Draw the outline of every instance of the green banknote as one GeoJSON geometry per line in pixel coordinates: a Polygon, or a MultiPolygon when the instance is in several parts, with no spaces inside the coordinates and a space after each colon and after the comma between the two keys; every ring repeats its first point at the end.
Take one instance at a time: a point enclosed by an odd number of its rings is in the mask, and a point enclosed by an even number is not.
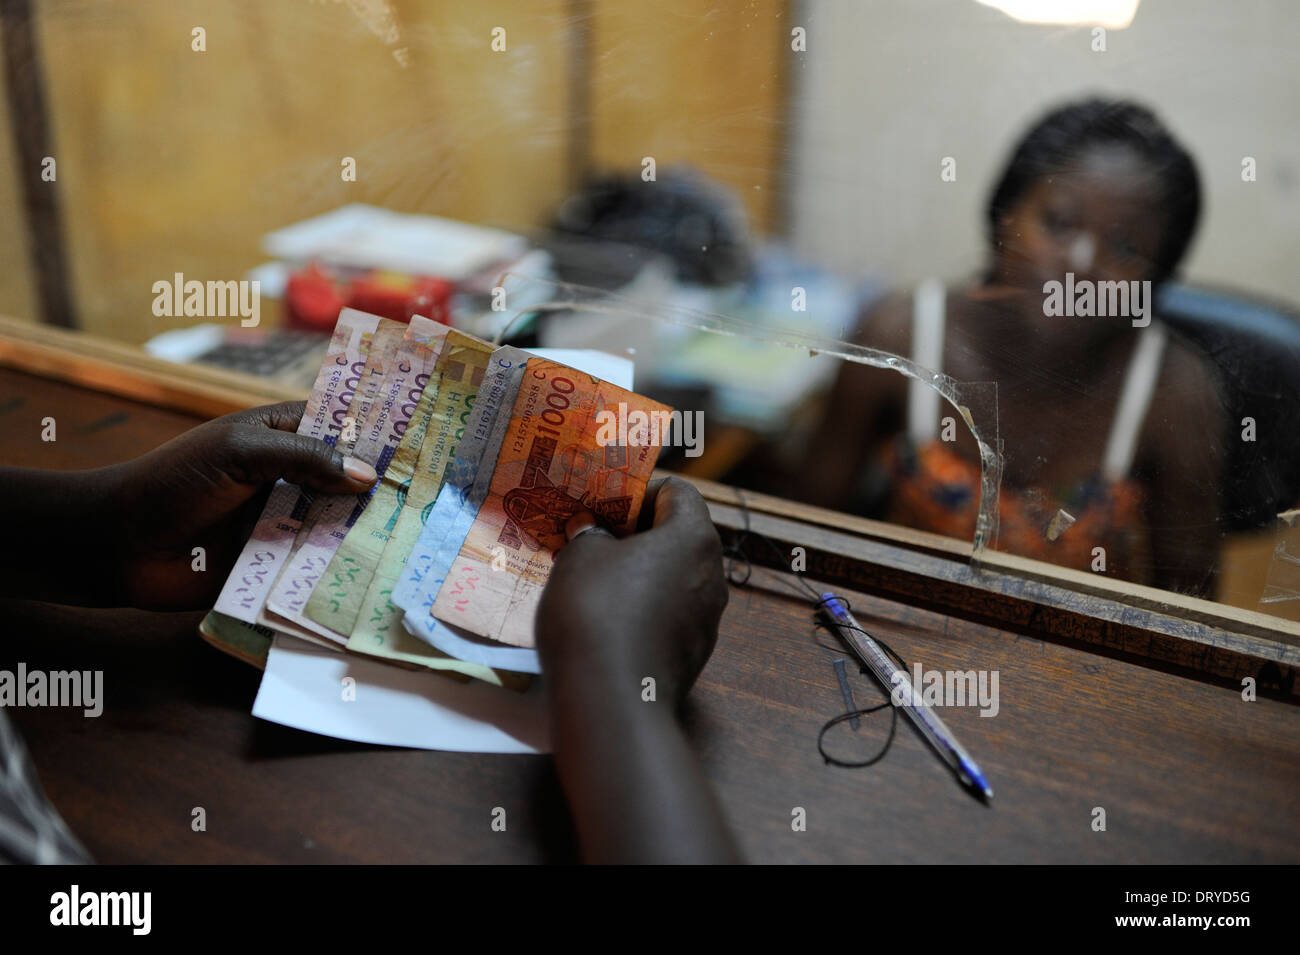
{"type": "MultiPolygon", "coordinates": [[[[438,397],[421,451],[413,480],[405,496],[386,515],[387,540],[367,588],[361,612],[349,634],[348,649],[436,668],[457,664],[454,668],[479,665],[454,662],[423,642],[410,637],[401,625],[403,611],[388,601],[410,553],[423,528],[441,486],[447,466],[453,460],[493,351],[492,346],[473,337],[453,332],[448,337],[439,365],[442,375],[438,397]]],[[[490,680],[476,670],[473,675],[490,680]]]]}

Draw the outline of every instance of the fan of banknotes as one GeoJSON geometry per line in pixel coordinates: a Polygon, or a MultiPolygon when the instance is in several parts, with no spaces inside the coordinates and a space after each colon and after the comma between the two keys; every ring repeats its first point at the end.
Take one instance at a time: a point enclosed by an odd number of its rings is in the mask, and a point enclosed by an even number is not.
{"type": "Polygon", "coordinates": [[[664,435],[652,422],[665,419],[672,409],[593,376],[510,346],[496,346],[417,315],[407,325],[346,308],[340,316],[298,429],[374,466],[380,478],[367,495],[314,494],[293,484],[278,482],[202,630],[207,639],[256,663],[277,632],[334,649],[505,685],[519,685],[521,675],[539,671],[532,633],[536,606],[570,517],[584,509],[617,536],[632,530],[664,435]],[[611,441],[610,415],[633,424],[611,441]]]}

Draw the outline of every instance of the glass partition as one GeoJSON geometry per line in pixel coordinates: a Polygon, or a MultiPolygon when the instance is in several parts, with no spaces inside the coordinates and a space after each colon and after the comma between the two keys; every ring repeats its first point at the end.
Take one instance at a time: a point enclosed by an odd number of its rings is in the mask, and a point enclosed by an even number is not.
{"type": "Polygon", "coordinates": [[[972,554],[1001,551],[1300,620],[1300,458],[1290,420],[1300,401],[1300,272],[1295,269],[1300,178],[1300,23],[1285,0],[1231,6],[1206,0],[1053,3],[952,0],[846,3],[829,0],[540,0],[536,2],[49,0],[4,5],[4,142],[0,144],[0,313],[143,346],[164,360],[217,365],[288,383],[309,382],[339,308],[349,305],[400,319],[418,313],[519,346],[599,349],[634,361],[636,388],[680,411],[661,467],[969,542],[972,554]]]}

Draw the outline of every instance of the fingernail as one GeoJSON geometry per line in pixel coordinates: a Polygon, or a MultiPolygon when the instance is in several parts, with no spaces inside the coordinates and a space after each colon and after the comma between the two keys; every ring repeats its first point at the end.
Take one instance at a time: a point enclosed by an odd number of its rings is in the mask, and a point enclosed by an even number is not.
{"type": "Polygon", "coordinates": [[[579,511],[572,516],[566,523],[566,540],[571,541],[586,529],[596,524],[594,517],[589,512],[583,511],[579,511]]]}
{"type": "Polygon", "coordinates": [[[365,462],[355,457],[348,456],[343,459],[343,471],[350,478],[361,483],[373,483],[377,478],[377,473],[373,467],[365,462]]]}

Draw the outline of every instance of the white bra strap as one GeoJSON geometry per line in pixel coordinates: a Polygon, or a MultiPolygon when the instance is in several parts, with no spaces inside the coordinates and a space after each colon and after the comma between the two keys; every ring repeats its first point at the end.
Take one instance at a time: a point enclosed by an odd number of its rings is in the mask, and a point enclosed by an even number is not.
{"type": "MultiPolygon", "coordinates": [[[[943,284],[938,279],[930,278],[919,284],[913,299],[912,330],[912,359],[919,366],[934,372],[942,372],[945,331],[945,292],[943,284]]],[[[918,447],[934,439],[938,433],[941,397],[936,389],[912,378],[909,382],[908,405],[908,435],[913,445],[918,447]]]]}
{"type": "Polygon", "coordinates": [[[1107,481],[1118,481],[1128,476],[1132,466],[1139,434],[1158,380],[1161,363],[1168,334],[1162,325],[1153,323],[1140,331],[1141,337],[1130,361],[1123,387],[1116,409],[1103,460],[1102,475],[1107,481]]]}

